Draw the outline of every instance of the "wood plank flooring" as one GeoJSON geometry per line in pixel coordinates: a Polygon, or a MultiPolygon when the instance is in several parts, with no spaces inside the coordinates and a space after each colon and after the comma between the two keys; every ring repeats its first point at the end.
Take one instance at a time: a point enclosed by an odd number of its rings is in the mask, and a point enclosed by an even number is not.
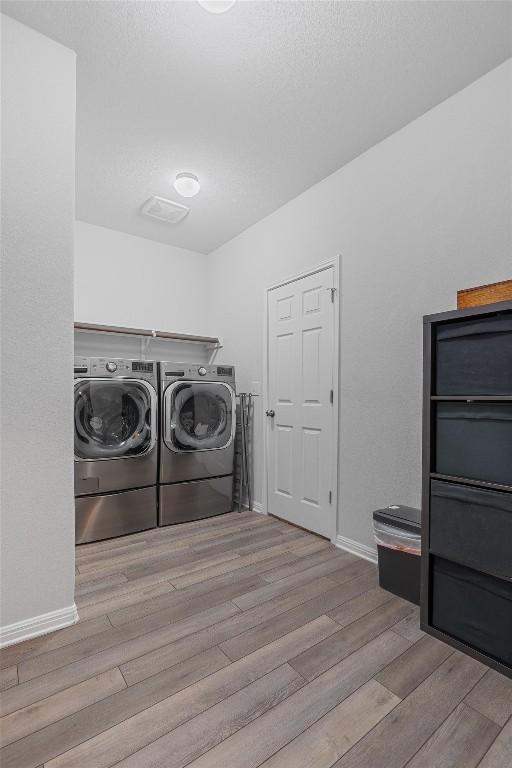
{"type": "Polygon", "coordinates": [[[5,768],[243,768],[458,768],[510,768],[512,764],[512,681],[419,631],[418,609],[378,588],[376,566],[339,550],[322,539],[270,517],[244,512],[152,531],[76,548],[76,600],[80,616],[79,624],[0,651],[1,676],[0,764],[5,768]]]}

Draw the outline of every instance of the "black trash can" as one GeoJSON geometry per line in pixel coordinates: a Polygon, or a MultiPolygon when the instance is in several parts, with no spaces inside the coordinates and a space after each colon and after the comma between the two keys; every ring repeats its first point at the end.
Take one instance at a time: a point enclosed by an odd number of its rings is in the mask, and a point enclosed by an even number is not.
{"type": "Polygon", "coordinates": [[[420,604],[421,527],[420,510],[415,508],[398,505],[393,505],[386,508],[377,510],[373,513],[374,531],[378,551],[379,581],[380,587],[398,596],[418,605],[420,604]]]}

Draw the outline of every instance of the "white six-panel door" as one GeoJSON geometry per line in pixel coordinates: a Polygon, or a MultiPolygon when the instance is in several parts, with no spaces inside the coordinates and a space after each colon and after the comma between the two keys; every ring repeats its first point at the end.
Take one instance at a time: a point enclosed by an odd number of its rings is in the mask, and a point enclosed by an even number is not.
{"type": "Polygon", "coordinates": [[[334,270],[333,266],[268,291],[268,348],[267,455],[268,512],[295,524],[330,538],[334,535],[335,517],[332,502],[334,415],[334,366],[338,364],[334,351],[334,270]]]}

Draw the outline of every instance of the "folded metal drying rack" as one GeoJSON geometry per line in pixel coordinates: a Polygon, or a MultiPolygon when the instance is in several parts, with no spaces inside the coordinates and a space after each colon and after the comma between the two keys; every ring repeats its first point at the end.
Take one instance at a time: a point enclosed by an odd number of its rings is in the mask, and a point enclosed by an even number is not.
{"type": "Polygon", "coordinates": [[[247,498],[248,509],[252,511],[252,458],[251,443],[252,435],[251,431],[252,423],[252,418],[253,398],[258,396],[251,393],[240,393],[236,396],[240,400],[239,413],[240,435],[240,460],[238,498],[238,511],[241,512],[244,498],[247,498]]]}

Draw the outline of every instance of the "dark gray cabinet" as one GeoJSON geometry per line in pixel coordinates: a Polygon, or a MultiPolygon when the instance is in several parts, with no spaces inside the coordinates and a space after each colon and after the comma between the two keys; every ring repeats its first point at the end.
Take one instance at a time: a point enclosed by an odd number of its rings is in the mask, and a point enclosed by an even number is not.
{"type": "Polygon", "coordinates": [[[512,301],[424,317],[424,377],[421,624],[423,630],[512,678],[512,301]]]}

